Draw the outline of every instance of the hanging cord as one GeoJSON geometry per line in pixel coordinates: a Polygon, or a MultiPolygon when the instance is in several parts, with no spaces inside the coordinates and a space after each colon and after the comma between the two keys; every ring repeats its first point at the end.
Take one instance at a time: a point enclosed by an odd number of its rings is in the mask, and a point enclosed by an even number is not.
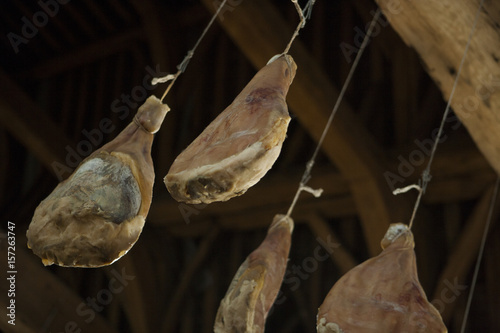
{"type": "Polygon", "coordinates": [[[295,206],[302,191],[306,191],[312,194],[316,197],[319,197],[322,193],[322,189],[315,190],[305,185],[311,179],[311,171],[322,144],[325,138],[330,126],[344,96],[346,91],[363,53],[368,43],[376,23],[381,15],[381,10],[378,8],[372,20],[351,68],[341,90],[320,138],[311,159],[307,162],[305,171],[300,182],[298,189],[286,215],[288,217],[290,217],[295,206]]]}
{"type": "Polygon", "coordinates": [[[298,3],[298,0],[291,0],[295,7],[299,15],[300,19],[300,21],[289,42],[282,54],[286,54],[288,53],[291,46],[296,37],[299,35],[299,31],[305,26],[307,20],[310,19],[312,8],[316,0],[309,0],[307,4],[305,6],[303,11],[298,3]]]}
{"type": "Polygon", "coordinates": [[[497,178],[491,200],[488,213],[486,224],[484,229],[481,243],[472,279],[471,288],[468,298],[460,333],[464,333],[469,312],[476,284],[479,271],[480,265],[483,255],[488,233],[491,222],[500,182],[500,174],[497,178]]]}
{"type": "Polygon", "coordinates": [[[151,82],[154,85],[171,81],[162,96],[160,100],[162,102],[174,84],[177,79],[186,69],[190,61],[193,56],[196,49],[206,34],[218,15],[225,4],[226,4],[227,0],[223,0],[209,22],[200,36],[192,49],[188,51],[186,55],[182,61],[177,67],[178,71],[174,74],[170,74],[166,76],[158,78],[153,78],[151,82]]]}
{"type": "Polygon", "coordinates": [[[459,79],[468,51],[479,17],[484,1],[485,0],[481,0],[475,16],[474,22],[470,32],[466,46],[460,63],[452,89],[445,110],[439,129],[438,134],[435,139],[427,165],[417,185],[416,184],[394,190],[393,193],[395,195],[406,192],[411,189],[416,189],[419,191],[409,224],[409,229],[411,229],[418,209],[421,201],[421,198],[425,192],[432,177],[430,173],[430,169],[440,138],[441,137],[446,120],[451,108],[451,104],[459,79]]]}

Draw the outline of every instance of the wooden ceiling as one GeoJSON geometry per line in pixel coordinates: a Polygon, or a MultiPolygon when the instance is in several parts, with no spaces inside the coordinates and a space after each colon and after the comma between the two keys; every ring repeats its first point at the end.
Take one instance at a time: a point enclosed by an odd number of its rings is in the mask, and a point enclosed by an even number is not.
{"type": "MultiPolygon", "coordinates": [[[[217,307],[240,263],[262,240],[274,214],[286,212],[349,69],[367,25],[378,5],[370,0],[336,1],[317,0],[310,19],[289,51],[299,67],[287,98],[292,119],[281,156],[271,171],[242,197],[206,206],[186,206],[172,200],[161,181],[175,158],[233,99],[259,68],[285,47],[299,19],[290,0],[231,1],[201,43],[184,74],[180,76],[165,100],[171,109],[155,139],[153,157],[157,177],[152,206],[142,236],[129,253],[110,267],[99,269],[73,269],[45,266],[26,247],[25,233],[36,207],[87,153],[113,138],[131,121],[137,107],[150,94],[160,95],[165,87],[150,89],[148,82],[152,75],[173,73],[205,27],[219,1],[119,0],[67,2],[48,1],[46,21],[41,3],[6,0],[0,12],[2,39],[0,54],[0,218],[6,232],[7,220],[16,223],[17,319],[15,328],[2,316],[0,329],[6,332],[65,332],[80,328],[84,332],[211,332],[217,307]],[[111,119],[114,129],[110,134],[98,130],[102,119],[111,119]],[[34,16],[39,27],[29,30],[34,16]]],[[[390,223],[409,221],[416,194],[391,195],[393,188],[416,183],[427,162],[430,143],[442,117],[454,71],[445,71],[428,60],[441,59],[440,45],[454,55],[442,63],[456,71],[478,1],[466,0],[449,3],[449,13],[456,13],[455,5],[464,5],[468,15],[461,15],[456,33],[436,33],[438,42],[426,46],[427,35],[412,34],[419,25],[434,27],[433,16],[411,1],[402,1],[405,16],[391,15],[387,1],[377,0],[388,16],[379,20],[375,36],[367,48],[314,167],[309,185],[325,189],[320,199],[303,193],[294,212],[295,227],[288,270],[280,295],[268,321],[267,332],[315,332],[316,310],[335,281],[353,266],[380,252],[380,241],[390,223]],[[330,259],[316,254],[327,249],[331,243],[330,259]],[[418,16],[414,30],[403,24],[418,16]],[[441,72],[446,72],[446,80],[438,80],[441,72]],[[420,53],[407,46],[398,34],[420,53]],[[420,16],[409,15],[415,9],[420,16]]],[[[475,113],[492,126],[471,125],[460,113],[450,115],[431,170],[432,177],[414,226],[419,276],[429,299],[433,299],[450,332],[459,332],[496,175],[495,152],[500,152],[497,129],[500,68],[497,61],[481,61],[481,43],[474,41],[471,66],[466,68],[461,101],[487,72],[491,99],[475,113]],[[474,67],[489,66],[475,77],[474,67]]],[[[474,297],[467,332],[500,332],[500,290],[497,280],[500,256],[498,211],[496,207],[474,297]]],[[[494,58],[500,38],[498,8],[487,0],[483,19],[495,29],[478,29],[494,58]]],[[[2,282],[0,303],[6,307],[7,285],[2,282]]],[[[2,256],[7,257],[6,241],[0,240],[2,256]]]]}

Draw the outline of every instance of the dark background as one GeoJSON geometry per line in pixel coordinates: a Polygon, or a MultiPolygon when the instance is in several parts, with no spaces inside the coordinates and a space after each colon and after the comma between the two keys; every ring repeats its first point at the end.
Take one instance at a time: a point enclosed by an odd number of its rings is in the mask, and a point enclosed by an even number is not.
{"type": "MultiPolygon", "coordinates": [[[[84,332],[211,332],[217,307],[240,263],[263,239],[274,214],[286,212],[324,124],[318,119],[315,131],[304,125],[308,110],[289,108],[292,119],[281,155],[271,171],[242,197],[204,207],[187,207],[174,202],[161,181],[175,158],[233,99],[258,70],[221,25],[216,21],[165,100],[171,109],[152,146],[156,177],[151,211],[139,241],[125,257],[109,267],[97,269],[46,268],[26,246],[25,233],[37,206],[70,171],[74,160],[115,137],[132,120],[136,106],[146,99],[143,91],[161,97],[165,84],[154,90],[141,88],[152,69],[172,74],[211,18],[211,1],[74,1],[50,7],[52,14],[44,16],[41,3],[6,0],[0,6],[0,220],[6,232],[8,220],[15,223],[17,275],[16,327],[7,324],[4,316],[0,314],[0,328],[7,332],[59,332],[80,329],[84,332]],[[113,130],[88,145],[88,134],[99,128],[102,119],[111,119],[113,130]],[[122,272],[129,276],[118,293],[110,292],[122,272]],[[85,306],[93,297],[98,301],[94,314],[85,306]],[[35,15],[40,22],[36,32],[28,28],[35,15]],[[11,40],[24,37],[15,50],[11,40]]],[[[441,119],[445,105],[440,90],[429,77],[413,50],[407,47],[389,25],[379,23],[379,29],[361,61],[343,102],[354,114],[352,128],[346,123],[344,128],[364,150],[376,144],[378,165],[371,165],[382,196],[391,196],[391,188],[383,176],[388,172],[396,176],[408,171],[399,187],[416,182],[427,160],[416,142],[428,142],[441,119]]],[[[451,120],[445,127],[446,140],[438,148],[432,171],[433,177],[414,228],[419,277],[429,299],[435,300],[447,313],[445,319],[449,332],[459,332],[491,189],[495,175],[462,126],[451,120]],[[450,283],[464,288],[450,292],[450,283]]],[[[322,150],[312,173],[311,187],[324,187],[325,193],[318,199],[303,193],[297,205],[289,267],[281,294],[269,318],[266,332],[315,332],[316,310],[336,280],[350,267],[371,257],[367,239],[382,239],[366,230],[358,212],[370,210],[370,201],[362,203],[352,195],[353,183],[322,150]],[[314,258],[319,237],[334,236],[339,247],[335,260],[314,258]]],[[[318,67],[338,92],[352,63],[345,54],[358,43],[376,5],[368,0],[340,1],[317,0],[311,18],[297,39],[311,59],[311,64],[298,62],[297,79],[312,65],[318,67]]],[[[500,332],[498,274],[499,232],[495,213],[470,313],[468,332],[500,332]]],[[[274,8],[281,19],[257,27],[264,34],[286,28],[290,37],[299,19],[290,1],[263,1],[274,8]]],[[[223,16],[246,15],[240,1],[230,1],[223,16]]],[[[395,202],[394,210],[402,209],[402,220],[385,223],[407,222],[412,212],[395,202]]],[[[283,50],[288,38],[264,56],[270,58],[283,50]]],[[[2,284],[0,304],[7,306],[7,285],[2,284]]],[[[328,114],[336,98],[332,91],[330,103],[323,113],[328,114]]],[[[406,202],[414,202],[415,193],[404,194],[406,202]]],[[[253,44],[250,32],[247,43],[253,44]]],[[[254,49],[264,48],[255,42],[254,49]]],[[[290,55],[297,51],[294,43],[290,55]]]]}

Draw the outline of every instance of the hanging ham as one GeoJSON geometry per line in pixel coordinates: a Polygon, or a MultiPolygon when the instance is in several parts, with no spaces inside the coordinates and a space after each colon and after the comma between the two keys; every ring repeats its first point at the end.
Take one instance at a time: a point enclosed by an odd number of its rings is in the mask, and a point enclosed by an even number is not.
{"type": "Polygon", "coordinates": [[[264,332],[267,315],[277,296],[284,277],[291,243],[291,236],[294,226],[292,218],[282,215],[275,215],[266,237],[259,247],[250,254],[239,268],[218,310],[214,327],[214,333],[238,332],[243,333],[259,333],[264,332]]]}
{"type": "Polygon", "coordinates": [[[151,152],[154,133],[158,131],[169,108],[152,95],[139,109],[133,121],[113,140],[94,152],[83,161],[68,179],[60,183],[54,190],[36,209],[27,233],[28,245],[42,260],[45,265],[55,264],[63,266],[80,267],[97,267],[110,264],[125,254],[137,240],[142,230],[151,203],[154,174],[151,152]]]}
{"type": "Polygon", "coordinates": [[[381,254],[355,267],[342,277],[333,287],[320,307],[317,319],[317,333],[398,333],[402,332],[411,333],[446,333],[447,330],[438,311],[428,300],[418,280],[413,235],[407,226],[399,223],[391,225],[381,243],[383,250],[381,254]]]}
{"type": "Polygon", "coordinates": [[[175,160],[164,180],[168,190],[177,201],[193,204],[223,201],[242,194],[261,179],[272,166],[280,153],[290,119],[285,98],[296,71],[296,66],[291,56],[282,55],[273,59],[261,69],[234,100],[175,160]]]}

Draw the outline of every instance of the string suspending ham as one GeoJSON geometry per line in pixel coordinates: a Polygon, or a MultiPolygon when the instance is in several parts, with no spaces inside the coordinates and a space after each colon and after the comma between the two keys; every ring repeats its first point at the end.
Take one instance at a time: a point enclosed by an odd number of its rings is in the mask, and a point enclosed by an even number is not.
{"type": "Polygon", "coordinates": [[[166,186],[172,197],[178,201],[194,204],[228,200],[243,193],[261,179],[273,165],[280,153],[290,119],[286,102],[286,95],[295,75],[296,66],[291,56],[282,55],[261,69],[234,100],[175,160],[164,180],[166,186]]]}
{"type": "Polygon", "coordinates": [[[404,193],[411,189],[417,189],[418,194],[410,220],[409,225],[410,229],[412,227],[417,212],[420,205],[421,199],[426,190],[428,185],[432,178],[431,172],[431,167],[436,151],[444,130],[444,126],[448,118],[449,113],[451,110],[451,105],[455,92],[468,52],[477,24],[481,10],[483,6],[484,0],[481,0],[477,9],[475,16],[463,54],[456,75],[450,95],[439,127],[438,132],[433,143],[431,152],[426,167],[422,173],[421,177],[418,184],[413,184],[393,191],[393,195],[404,193]]]}
{"type": "Polygon", "coordinates": [[[293,41],[304,26],[314,1],[309,1],[303,11],[296,0],[292,0],[300,16],[300,21],[283,53],[273,56],[266,65],[261,69],[227,108],[219,114],[193,142],[176,158],[164,179],[165,185],[172,196],[178,201],[193,204],[226,201],[245,192],[259,181],[272,167],[280,153],[290,119],[286,102],[286,95],[295,75],[296,65],[291,56],[287,54],[293,41]]]}
{"type": "Polygon", "coordinates": [[[278,294],[286,268],[291,244],[291,237],[294,227],[294,223],[292,219],[283,215],[276,215],[268,230],[266,237],[257,249],[250,254],[242,264],[235,275],[225,296],[221,302],[217,314],[214,327],[214,333],[237,332],[264,332],[266,318],[278,294]]]}
{"type": "Polygon", "coordinates": [[[428,300],[418,278],[413,235],[408,226],[401,223],[397,223],[390,226],[381,242],[382,253],[353,268],[339,279],[332,288],[319,308],[317,319],[317,333],[368,332],[409,332],[446,333],[447,330],[438,311],[428,300]]]}
{"type": "MultiPolygon", "coordinates": [[[[258,248],[250,254],[238,270],[226,294],[219,307],[214,327],[214,332],[233,332],[260,333],[264,332],[267,316],[277,296],[285,274],[291,242],[291,239],[294,223],[290,216],[277,214],[274,218],[268,230],[267,236],[258,248]]],[[[306,6],[307,15],[305,15],[296,0],[292,0],[300,16],[300,22],[284,52],[273,57],[263,69],[262,68],[232,104],[239,103],[244,99],[243,106],[247,106],[255,101],[260,105],[257,106],[267,113],[266,119],[275,112],[271,106],[274,99],[249,97],[261,91],[267,91],[279,81],[278,88],[283,86],[283,79],[295,73],[296,66],[291,57],[287,53],[298,32],[305,24],[305,19],[310,16],[310,11],[314,2],[310,0],[306,6]],[[258,88],[253,88],[253,80],[265,86],[258,88]],[[273,79],[268,76],[267,72],[274,73],[280,80],[273,79]]],[[[283,94],[282,88],[272,93],[279,98],[278,109],[286,110],[285,98],[291,79],[283,94]]],[[[218,117],[219,123],[223,123],[224,117],[230,117],[234,115],[230,107],[218,117]]],[[[270,167],[280,152],[276,149],[276,155],[270,157],[270,167]]],[[[282,126],[283,135],[279,143],[280,148],[286,132],[286,126],[282,126]]],[[[265,131],[270,138],[276,138],[274,131],[265,131]]],[[[204,135],[210,136],[213,130],[221,127],[216,125],[204,135]]],[[[287,111],[286,116],[286,125],[288,125],[289,117],[287,111]]],[[[241,176],[241,170],[236,174],[241,176]]],[[[233,191],[231,195],[238,194],[233,191]]],[[[196,140],[203,141],[200,137],[196,140]]]]}
{"type": "MultiPolygon", "coordinates": [[[[368,260],[352,269],[338,281],[334,285],[320,307],[317,319],[317,332],[322,333],[340,333],[353,331],[360,332],[376,331],[391,332],[428,332],[445,333],[447,330],[439,313],[427,299],[418,279],[414,249],[413,235],[410,230],[412,226],[423,195],[431,179],[430,169],[450,108],[451,102],[475,29],[483,3],[482,0],[479,5],[446,108],[426,167],[418,184],[410,185],[394,191],[394,195],[407,192],[412,189],[417,189],[419,193],[408,225],[400,224],[391,225],[382,242],[383,252],[378,256],[368,260]]],[[[486,239],[488,225],[498,185],[497,181],[490,208],[490,212],[483,237],[475,272],[475,278],[486,239]]],[[[474,277],[468,304],[469,307],[476,281],[474,277]]],[[[465,315],[461,331],[464,331],[467,317],[465,315]]]]}
{"type": "MultiPolygon", "coordinates": [[[[185,70],[196,48],[225,3],[224,0],[196,43],[178,67],[177,73],[155,79],[153,84],[170,82],[161,99],[152,96],[140,107],[134,120],[113,140],[86,158],[69,178],[61,184],[38,206],[27,234],[29,247],[42,258],[44,264],[78,267],[99,267],[114,262],[129,251],[140,235],[151,203],[154,172],[150,153],[154,133],[158,131],[169,108],[162,102],[178,78],[185,70]]],[[[301,19],[283,53],[274,56],[256,75],[236,98],[176,160],[165,179],[166,186],[176,200],[192,203],[223,201],[242,194],[261,179],[278,158],[290,120],[286,103],[286,95],[295,75],[296,64],[288,53],[294,41],[310,16],[314,0],[310,0],[303,10],[296,0],[292,1],[301,19]]],[[[318,332],[341,332],[369,327],[388,332],[404,330],[434,332],[447,332],[438,312],[428,301],[418,279],[411,227],[422,196],[431,178],[430,167],[438,143],[436,139],[429,162],[419,185],[412,185],[397,192],[401,193],[413,187],[420,191],[409,225],[397,224],[390,227],[382,242],[383,253],[356,267],[335,284],[322,306],[318,318],[318,332]],[[372,323],[365,318],[375,318],[372,323]]],[[[214,330],[224,332],[232,329],[248,332],[260,332],[264,330],[266,318],[279,290],[285,271],[293,228],[292,212],[301,192],[306,191],[316,196],[321,195],[321,189],[316,190],[307,186],[319,150],[380,14],[379,8],[373,19],[311,159],[309,160],[295,196],[286,215],[276,215],[261,246],[249,255],[238,271],[219,309],[214,330]]],[[[453,89],[441,124],[439,138],[453,98],[453,89]]],[[[470,43],[469,39],[456,79],[456,84],[470,43]]]]}
{"type": "MultiPolygon", "coordinates": [[[[430,172],[432,163],[441,137],[443,133],[445,123],[451,108],[452,102],[460,77],[476,28],[485,0],[481,0],[477,8],[474,19],[460,63],[455,78],[440,125],[439,129],[433,144],[429,159],[418,183],[406,187],[402,189],[395,189],[394,194],[398,194],[403,193],[411,189],[418,189],[418,194],[410,220],[409,227],[411,228],[415,219],[422,198],[432,177],[430,172]]],[[[471,301],[473,297],[480,263],[482,259],[483,252],[487,237],[489,225],[491,221],[492,212],[499,184],[500,176],[498,176],[490,205],[489,212],[482,238],[471,285],[471,290],[467,302],[466,309],[461,326],[461,332],[463,333],[466,327],[468,314],[470,309],[471,301]]]]}
{"type": "Polygon", "coordinates": [[[46,199],[42,201],[36,209],[33,218],[27,231],[28,247],[41,258],[45,265],[55,264],[67,267],[99,267],[111,264],[127,253],[139,238],[152,201],[152,191],[155,174],[151,157],[151,148],[155,133],[159,130],[166,114],[170,109],[162,101],[179,75],[184,72],[194,52],[226,2],[225,0],[221,4],[196,43],[178,67],[177,73],[162,79],[154,79],[155,83],[171,81],[161,99],[151,95],[139,109],[132,122],[114,139],[84,159],[67,180],[60,183],[46,199]]]}
{"type": "Polygon", "coordinates": [[[192,49],[189,50],[186,55],[182,61],[177,67],[178,71],[174,74],[169,74],[163,77],[153,78],[151,83],[154,85],[161,83],[165,83],[170,81],[162,96],[160,100],[163,101],[166,96],[169,92],[173,86],[177,79],[186,69],[198,46],[201,42],[217,17],[222,9],[226,5],[227,0],[223,0],[218,7],[216,11],[199,37],[196,42],[192,49]]]}
{"type": "Polygon", "coordinates": [[[160,128],[169,108],[154,96],[150,96],[138,110],[132,122],[114,139],[85,158],[67,180],[60,183],[47,198],[42,201],[36,209],[33,218],[27,231],[28,247],[41,258],[45,265],[55,264],[68,267],[98,267],[111,264],[127,253],[137,240],[141,232],[152,201],[152,191],[154,180],[154,171],[151,151],[154,135],[160,128]]]}

